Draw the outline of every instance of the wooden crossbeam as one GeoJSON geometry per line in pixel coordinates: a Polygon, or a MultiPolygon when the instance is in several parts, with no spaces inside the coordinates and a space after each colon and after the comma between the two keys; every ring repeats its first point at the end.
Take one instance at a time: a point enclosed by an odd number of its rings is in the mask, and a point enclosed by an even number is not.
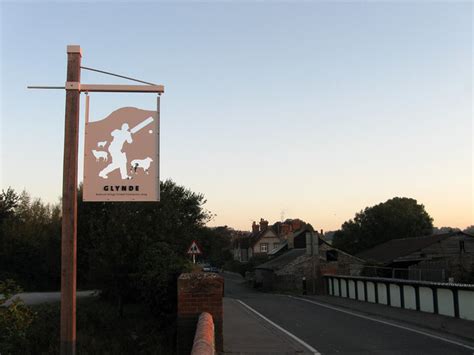
{"type": "Polygon", "coordinates": [[[119,85],[97,84],[83,84],[76,82],[66,82],[66,86],[28,86],[27,89],[63,89],[75,91],[86,92],[115,92],[156,93],[160,94],[164,93],[164,85],[119,85]]]}
{"type": "Polygon", "coordinates": [[[112,85],[90,84],[80,84],[80,91],[83,92],[126,92],[149,93],[164,93],[164,85],[112,85]]]}

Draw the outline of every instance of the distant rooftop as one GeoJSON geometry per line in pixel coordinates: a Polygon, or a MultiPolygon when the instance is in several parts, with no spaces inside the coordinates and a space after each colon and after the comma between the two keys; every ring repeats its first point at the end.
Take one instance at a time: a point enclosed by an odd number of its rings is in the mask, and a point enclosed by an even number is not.
{"type": "Polygon", "coordinates": [[[307,249],[291,249],[283,254],[262,264],[257,266],[256,269],[264,269],[276,271],[285,266],[297,258],[305,254],[307,249]]]}
{"type": "Polygon", "coordinates": [[[394,239],[378,245],[370,249],[364,251],[356,255],[358,257],[367,261],[374,261],[380,263],[387,264],[400,257],[405,256],[451,237],[457,235],[462,234],[467,236],[471,236],[465,233],[456,231],[457,232],[418,237],[394,239]]]}

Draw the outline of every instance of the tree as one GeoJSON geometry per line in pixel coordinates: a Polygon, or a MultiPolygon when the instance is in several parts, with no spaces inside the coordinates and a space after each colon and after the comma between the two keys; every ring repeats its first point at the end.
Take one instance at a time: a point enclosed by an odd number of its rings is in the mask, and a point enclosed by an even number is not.
{"type": "Polygon", "coordinates": [[[213,266],[222,267],[225,262],[232,259],[231,246],[231,236],[232,230],[226,226],[221,226],[212,228],[205,227],[201,228],[197,231],[196,238],[198,244],[202,249],[203,254],[199,258],[210,262],[213,266]]]}
{"type": "Polygon", "coordinates": [[[25,190],[19,196],[10,188],[0,194],[0,208],[2,217],[0,225],[0,280],[13,279],[21,286],[28,290],[58,290],[60,283],[60,240],[61,222],[60,205],[44,204],[40,199],[32,199],[25,190]]]}
{"type": "Polygon", "coordinates": [[[18,205],[19,196],[15,192],[14,190],[9,187],[6,191],[2,190],[0,197],[0,228],[5,220],[11,217],[14,213],[15,209],[18,205]]]}
{"type": "Polygon", "coordinates": [[[470,225],[472,226],[465,227],[467,228],[463,230],[464,233],[468,233],[469,234],[474,235],[474,225],[470,225]]]}
{"type": "Polygon", "coordinates": [[[143,300],[152,305],[156,313],[160,313],[157,306],[164,297],[163,291],[167,292],[175,285],[177,273],[184,271],[188,262],[186,252],[188,246],[209,219],[211,214],[202,207],[206,201],[203,196],[167,180],[160,184],[161,198],[160,203],[140,202],[82,202],[82,187],[79,191],[78,206],[78,283],[99,288],[104,296],[117,302],[120,314],[123,310],[123,305],[129,301],[143,300]]]}
{"type": "Polygon", "coordinates": [[[395,197],[387,201],[365,209],[355,215],[354,219],[345,222],[340,229],[335,233],[333,244],[336,247],[353,254],[370,248],[376,245],[392,239],[414,237],[432,234],[433,226],[433,220],[426,211],[422,204],[418,204],[416,199],[395,197]]]}
{"type": "Polygon", "coordinates": [[[448,227],[444,226],[442,227],[433,227],[433,234],[442,234],[456,232],[460,231],[460,229],[456,227],[448,227]]]}

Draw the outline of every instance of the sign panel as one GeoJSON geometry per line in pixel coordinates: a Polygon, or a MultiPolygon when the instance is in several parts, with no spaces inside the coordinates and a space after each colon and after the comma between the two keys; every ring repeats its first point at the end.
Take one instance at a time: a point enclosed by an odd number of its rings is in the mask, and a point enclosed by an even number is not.
{"type": "Polygon", "coordinates": [[[202,253],[196,242],[197,241],[193,241],[190,246],[187,252],[187,254],[198,255],[202,254],[202,253]]]}
{"type": "Polygon", "coordinates": [[[102,120],[91,122],[86,122],[84,150],[84,184],[83,197],[84,201],[159,201],[159,119],[157,111],[151,111],[130,107],[124,107],[113,112],[102,120]]]}

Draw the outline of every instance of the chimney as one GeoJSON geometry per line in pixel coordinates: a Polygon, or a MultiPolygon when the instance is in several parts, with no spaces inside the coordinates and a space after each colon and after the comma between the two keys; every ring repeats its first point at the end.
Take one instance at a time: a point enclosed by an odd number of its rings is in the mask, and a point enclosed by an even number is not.
{"type": "Polygon", "coordinates": [[[295,219],[291,221],[292,226],[292,230],[295,231],[301,228],[302,222],[301,224],[301,220],[297,219],[295,219]]]}
{"type": "Polygon", "coordinates": [[[319,244],[318,237],[317,233],[313,233],[312,231],[307,231],[305,236],[306,238],[306,254],[311,256],[318,255],[319,253],[319,244]]]}
{"type": "Polygon", "coordinates": [[[289,250],[294,249],[294,235],[292,231],[290,230],[288,233],[287,237],[288,247],[289,250]]]}
{"type": "Polygon", "coordinates": [[[291,230],[291,226],[288,224],[285,223],[281,225],[281,234],[282,236],[286,236],[290,231],[291,230]]]}
{"type": "Polygon", "coordinates": [[[254,220],[252,226],[252,232],[254,233],[258,233],[259,231],[259,227],[261,227],[257,224],[256,223],[254,220]]]}
{"type": "Polygon", "coordinates": [[[263,231],[267,229],[268,227],[268,221],[267,221],[262,218],[260,220],[260,230],[263,231]]]}

